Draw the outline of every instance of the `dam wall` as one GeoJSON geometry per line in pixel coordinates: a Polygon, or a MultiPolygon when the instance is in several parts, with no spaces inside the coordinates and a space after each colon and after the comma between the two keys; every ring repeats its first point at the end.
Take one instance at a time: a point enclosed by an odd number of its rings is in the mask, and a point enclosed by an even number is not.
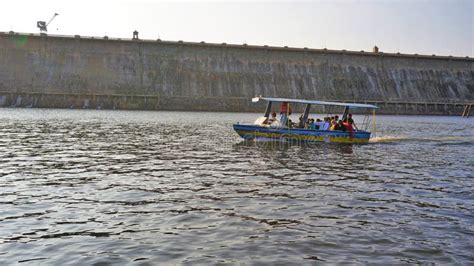
{"type": "Polygon", "coordinates": [[[395,54],[300,48],[222,44],[194,43],[179,41],[113,39],[105,37],[57,36],[0,32],[0,106],[24,107],[82,108],[212,111],[262,111],[262,104],[252,104],[250,99],[255,96],[280,97],[374,103],[381,106],[381,113],[398,114],[460,114],[464,104],[474,103],[474,59],[467,57],[395,54]]]}

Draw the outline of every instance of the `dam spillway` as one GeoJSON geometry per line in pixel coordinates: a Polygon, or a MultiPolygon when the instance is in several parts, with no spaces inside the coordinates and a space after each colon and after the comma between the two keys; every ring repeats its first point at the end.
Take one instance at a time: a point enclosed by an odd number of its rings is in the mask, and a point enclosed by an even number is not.
{"type": "Polygon", "coordinates": [[[0,106],[29,107],[126,109],[204,111],[261,111],[261,106],[252,105],[249,99],[259,94],[264,96],[374,103],[382,106],[380,112],[392,114],[460,114],[464,105],[474,102],[474,59],[467,57],[395,54],[354,51],[243,45],[196,43],[177,41],[114,39],[102,37],[60,36],[10,33],[0,33],[0,106]]]}

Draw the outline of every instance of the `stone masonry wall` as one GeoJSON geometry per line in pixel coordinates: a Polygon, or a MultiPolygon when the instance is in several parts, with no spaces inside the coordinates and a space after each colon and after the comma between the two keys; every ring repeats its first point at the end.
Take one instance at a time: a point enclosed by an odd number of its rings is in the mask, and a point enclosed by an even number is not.
{"type": "Polygon", "coordinates": [[[106,95],[115,97],[112,104],[104,105],[127,109],[151,109],[139,107],[143,104],[143,98],[136,108],[128,108],[128,99],[123,97],[150,95],[149,101],[154,102],[152,109],[248,111],[253,108],[246,101],[257,95],[306,99],[320,99],[346,101],[415,102],[436,102],[441,103],[474,102],[474,59],[443,56],[428,56],[323,50],[315,49],[219,44],[109,39],[57,36],[46,36],[0,33],[0,98],[3,92],[10,102],[3,104],[10,106],[19,94],[37,94],[35,107],[52,107],[44,94],[61,94],[65,102],[62,107],[69,107],[81,98],[78,107],[84,107],[82,98],[97,97],[84,95],[106,95]]]}

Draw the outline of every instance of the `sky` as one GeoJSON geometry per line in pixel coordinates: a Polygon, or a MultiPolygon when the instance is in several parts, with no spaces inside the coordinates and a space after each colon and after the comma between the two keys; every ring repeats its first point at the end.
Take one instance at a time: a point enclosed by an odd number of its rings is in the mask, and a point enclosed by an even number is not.
{"type": "Polygon", "coordinates": [[[38,20],[48,21],[55,13],[59,13],[48,28],[48,34],[95,36],[105,36],[120,38],[131,38],[134,30],[138,30],[140,39],[159,39],[163,40],[239,44],[281,46],[336,49],[336,50],[371,51],[375,44],[384,52],[394,53],[450,55],[474,57],[474,0],[392,0],[274,1],[233,1],[223,0],[203,1],[191,0],[185,1],[129,0],[0,0],[0,31],[8,31],[38,33],[36,26],[38,20]]]}

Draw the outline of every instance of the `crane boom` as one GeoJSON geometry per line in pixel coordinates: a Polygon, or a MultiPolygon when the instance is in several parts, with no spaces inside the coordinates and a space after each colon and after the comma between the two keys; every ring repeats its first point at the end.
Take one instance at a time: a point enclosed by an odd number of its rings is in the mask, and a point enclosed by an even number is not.
{"type": "Polygon", "coordinates": [[[46,25],[47,26],[51,23],[54,18],[60,14],[56,13],[55,13],[51,19],[50,19],[46,25]]]}

